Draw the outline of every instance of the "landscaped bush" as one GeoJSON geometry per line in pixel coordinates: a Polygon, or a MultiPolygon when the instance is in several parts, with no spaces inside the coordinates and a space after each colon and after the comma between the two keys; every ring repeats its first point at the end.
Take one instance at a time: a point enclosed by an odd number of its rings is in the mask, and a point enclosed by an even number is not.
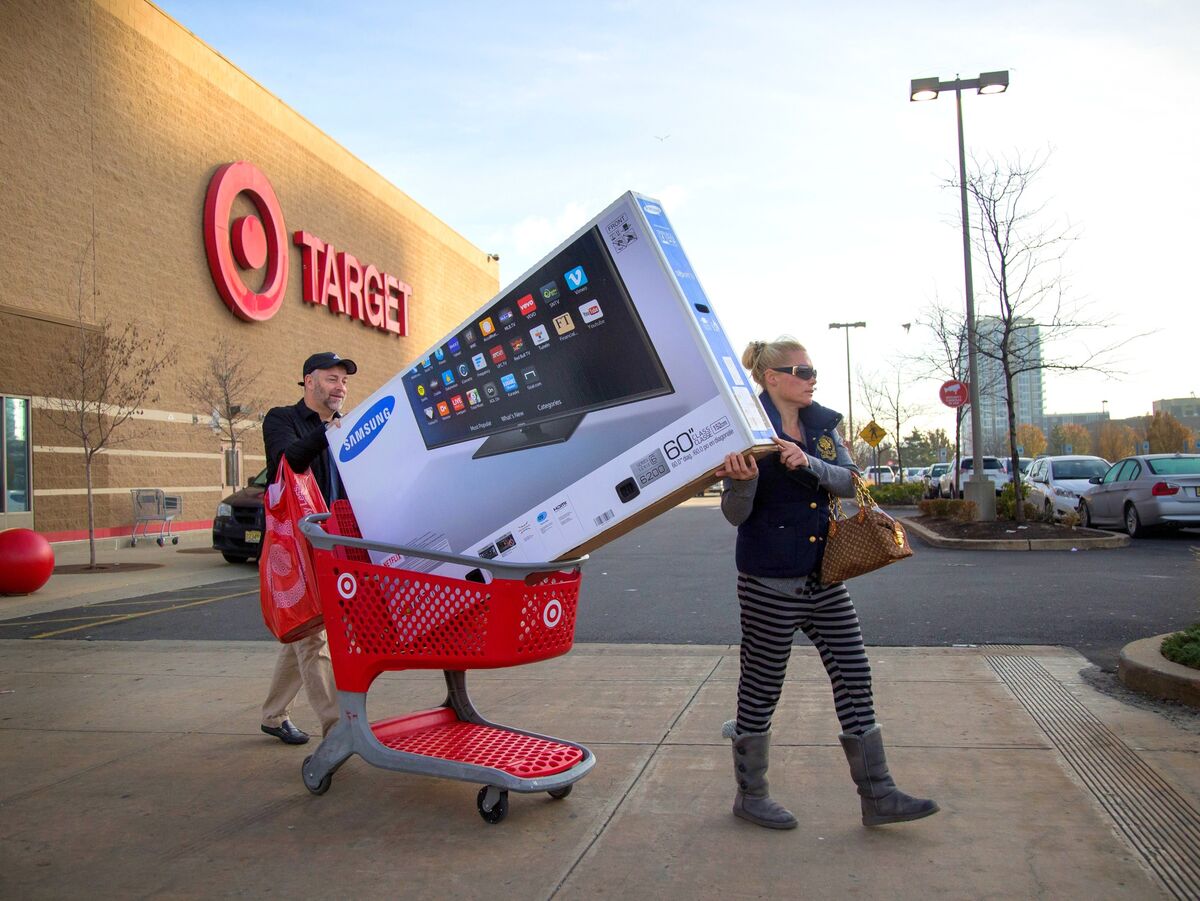
{"type": "Polygon", "coordinates": [[[976,504],[972,501],[939,498],[921,500],[918,504],[918,508],[921,513],[932,518],[947,518],[967,522],[974,521],[976,513],[976,504]]]}
{"type": "Polygon", "coordinates": [[[1161,645],[1161,653],[1166,659],[1191,668],[1200,669],[1200,622],[1187,629],[1171,635],[1164,639],[1161,645]]]}
{"type": "Polygon", "coordinates": [[[872,497],[881,505],[915,505],[923,498],[924,487],[921,482],[914,482],[882,484],[878,486],[868,485],[872,497]]]}
{"type": "MultiPolygon", "coordinates": [[[[1010,481],[1001,491],[997,499],[997,517],[1001,519],[1014,520],[1016,511],[1015,498],[1016,493],[1014,483],[1010,481]]],[[[1034,504],[1025,501],[1024,506],[1024,521],[1034,521],[1039,518],[1040,512],[1034,504]]],[[[1021,486],[1023,500],[1029,490],[1023,482],[1021,486]]]]}

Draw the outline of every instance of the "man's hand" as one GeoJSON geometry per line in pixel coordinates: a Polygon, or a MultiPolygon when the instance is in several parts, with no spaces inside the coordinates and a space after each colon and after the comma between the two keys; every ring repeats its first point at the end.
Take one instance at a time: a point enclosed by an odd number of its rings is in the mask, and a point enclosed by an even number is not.
{"type": "Polygon", "coordinates": [[[716,477],[727,478],[740,481],[757,479],[758,471],[756,460],[751,456],[745,456],[739,453],[732,453],[725,456],[723,464],[715,471],[716,477]]]}
{"type": "Polygon", "coordinates": [[[796,443],[784,440],[773,436],[773,440],[780,449],[780,459],[787,469],[792,470],[809,466],[808,457],[802,448],[796,443]]]}

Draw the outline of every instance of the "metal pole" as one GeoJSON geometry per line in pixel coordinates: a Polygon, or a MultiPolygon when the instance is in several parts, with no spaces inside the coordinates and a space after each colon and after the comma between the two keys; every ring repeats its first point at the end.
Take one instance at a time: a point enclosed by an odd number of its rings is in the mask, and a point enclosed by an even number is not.
{"type": "Polygon", "coordinates": [[[973,463],[970,483],[988,482],[989,489],[993,491],[993,503],[990,508],[992,514],[987,516],[987,506],[982,497],[976,498],[978,519],[994,519],[994,490],[983,472],[983,460],[977,358],[977,336],[973,292],[970,234],[969,228],[967,179],[965,163],[965,148],[961,99],[961,84],[956,77],[955,88],[956,102],[964,264],[967,337],[968,343],[968,377],[973,463]]]}
{"type": "Polygon", "coordinates": [[[849,334],[849,326],[844,328],[846,347],[847,369],[848,399],[848,410],[849,432],[848,439],[850,446],[851,456],[853,459],[853,443],[855,434],[853,424],[852,401],[852,389],[849,334]]]}

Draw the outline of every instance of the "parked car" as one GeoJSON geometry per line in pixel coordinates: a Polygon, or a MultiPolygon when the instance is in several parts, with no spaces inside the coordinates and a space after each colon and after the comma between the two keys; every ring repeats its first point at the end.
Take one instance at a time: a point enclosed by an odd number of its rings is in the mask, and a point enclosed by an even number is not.
{"type": "Polygon", "coordinates": [[[868,483],[874,485],[889,484],[896,481],[896,473],[888,466],[872,466],[867,468],[863,476],[868,483]]]}
{"type": "Polygon", "coordinates": [[[225,498],[218,504],[213,524],[213,547],[221,553],[227,562],[237,564],[258,558],[265,527],[265,517],[263,497],[268,484],[267,469],[264,468],[241,489],[225,498]]]}
{"type": "Polygon", "coordinates": [[[942,475],[950,469],[950,463],[933,463],[930,467],[929,467],[923,480],[925,485],[925,491],[924,493],[926,498],[935,498],[939,496],[939,481],[942,475]]]}
{"type": "MultiPolygon", "coordinates": [[[[955,461],[939,479],[939,496],[949,498],[956,497],[963,498],[963,485],[970,477],[973,466],[973,457],[966,457],[955,461]],[[955,493],[956,473],[958,477],[957,493],[955,493]]],[[[984,474],[993,482],[997,495],[1008,481],[1008,476],[999,457],[984,455],[983,460],[984,474]]]]}
{"type": "Polygon", "coordinates": [[[1026,500],[1036,506],[1047,519],[1056,519],[1077,511],[1080,497],[1090,486],[1090,479],[1103,476],[1110,466],[1109,462],[1101,457],[1084,455],[1060,455],[1037,458],[1032,464],[1024,479],[1027,491],[1026,500]]]}
{"type": "Polygon", "coordinates": [[[1123,526],[1131,537],[1142,537],[1151,529],[1162,526],[1179,528],[1186,526],[1200,526],[1200,454],[1153,454],[1127,457],[1114,463],[1103,476],[1092,478],[1090,486],[1080,499],[1079,510],[1082,526],[1123,526]]]}
{"type": "Polygon", "coordinates": [[[928,467],[904,467],[902,471],[902,481],[908,483],[920,481],[928,467]]]}

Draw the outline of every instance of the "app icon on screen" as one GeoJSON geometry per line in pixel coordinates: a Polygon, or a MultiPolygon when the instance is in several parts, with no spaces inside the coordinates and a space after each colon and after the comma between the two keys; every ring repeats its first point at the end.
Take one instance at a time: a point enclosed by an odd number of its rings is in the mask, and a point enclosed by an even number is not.
{"type": "Polygon", "coordinates": [[[544,300],[548,302],[556,300],[560,293],[558,288],[556,282],[552,281],[540,287],[540,292],[544,300]]]}
{"type": "Polygon", "coordinates": [[[472,363],[477,371],[480,371],[486,368],[487,364],[486,359],[482,353],[472,356],[472,363]]]}
{"type": "Polygon", "coordinates": [[[449,400],[455,412],[460,412],[466,409],[462,395],[455,395],[449,400]]]}
{"type": "Polygon", "coordinates": [[[454,371],[448,370],[442,372],[442,380],[444,385],[448,387],[455,384],[454,371]]]}
{"type": "Polygon", "coordinates": [[[507,323],[513,319],[513,313],[511,308],[506,307],[499,312],[498,319],[501,324],[507,323]]]}
{"type": "Polygon", "coordinates": [[[466,378],[470,373],[470,369],[466,363],[463,363],[458,366],[459,377],[466,378]]]}
{"type": "Polygon", "coordinates": [[[523,369],[522,373],[524,381],[528,384],[537,381],[538,375],[534,367],[527,367],[523,369]]]}
{"type": "Polygon", "coordinates": [[[592,300],[578,307],[581,317],[585,323],[589,323],[595,320],[603,317],[603,312],[598,302],[592,300]]]}
{"type": "Polygon", "coordinates": [[[485,338],[492,336],[495,332],[495,326],[491,318],[487,317],[479,323],[481,335],[485,338]]]}
{"type": "Polygon", "coordinates": [[[440,416],[447,417],[450,415],[450,408],[448,402],[442,401],[437,403],[437,410],[440,416]]]}
{"type": "Polygon", "coordinates": [[[455,354],[459,353],[460,349],[460,344],[458,338],[451,338],[448,342],[448,349],[450,353],[455,354]]]}
{"type": "Polygon", "coordinates": [[[518,337],[511,339],[509,343],[514,354],[518,354],[522,352],[525,343],[522,337],[518,336],[518,337]]]}
{"type": "Polygon", "coordinates": [[[577,266],[564,274],[564,278],[568,287],[572,290],[576,290],[588,283],[588,278],[582,266],[577,266]]]}
{"type": "Polygon", "coordinates": [[[435,350],[434,355],[438,362],[444,361],[445,357],[445,351],[440,347],[435,350]]]}
{"type": "Polygon", "coordinates": [[[498,394],[498,390],[495,382],[489,381],[483,385],[483,393],[488,398],[495,398],[498,394]]]}
{"type": "Polygon", "coordinates": [[[430,370],[432,367],[432,363],[430,357],[426,356],[421,361],[421,365],[424,370],[430,370]]]}
{"type": "Polygon", "coordinates": [[[423,408],[424,415],[428,421],[433,421],[434,417],[434,409],[431,405],[423,408]]]}
{"type": "Polygon", "coordinates": [[[507,393],[515,393],[518,389],[518,384],[515,376],[511,374],[507,374],[501,377],[501,384],[507,393]]]}
{"type": "Polygon", "coordinates": [[[463,340],[470,345],[476,341],[476,334],[473,328],[469,327],[463,331],[463,340]]]}
{"type": "Polygon", "coordinates": [[[517,302],[518,307],[522,315],[527,315],[536,311],[536,304],[531,293],[519,298],[517,302]]]}
{"type": "Polygon", "coordinates": [[[535,345],[543,345],[549,341],[548,332],[545,326],[541,324],[530,330],[530,335],[535,345]]]}
{"type": "Polygon", "coordinates": [[[472,406],[477,406],[483,402],[481,395],[478,389],[472,388],[467,391],[467,401],[472,406]]]}
{"type": "Polygon", "coordinates": [[[502,344],[498,344],[490,349],[490,353],[493,364],[498,365],[505,362],[507,358],[502,344]]]}
{"type": "Polygon", "coordinates": [[[575,327],[572,317],[569,313],[565,313],[554,318],[553,323],[558,334],[562,335],[572,331],[575,327]]]}
{"type": "Polygon", "coordinates": [[[426,392],[425,386],[422,384],[418,385],[416,389],[418,396],[423,397],[425,396],[426,392]]]}

